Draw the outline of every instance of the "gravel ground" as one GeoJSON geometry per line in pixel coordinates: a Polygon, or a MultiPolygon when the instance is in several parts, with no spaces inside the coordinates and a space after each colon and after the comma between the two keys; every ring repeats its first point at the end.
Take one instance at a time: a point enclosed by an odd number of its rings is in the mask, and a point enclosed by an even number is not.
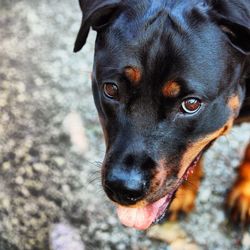
{"type": "Polygon", "coordinates": [[[235,249],[250,249],[250,230],[235,230],[229,226],[223,211],[223,200],[227,191],[235,177],[235,170],[241,159],[245,145],[250,138],[250,125],[244,124],[234,129],[231,134],[220,139],[206,155],[205,161],[206,167],[205,176],[197,201],[197,208],[191,215],[181,220],[179,224],[168,224],[169,230],[164,234],[169,235],[177,229],[178,233],[183,232],[181,238],[175,237],[169,244],[151,239],[144,233],[125,228],[119,224],[112,206],[103,193],[100,183],[100,165],[104,152],[103,140],[91,94],[90,79],[94,42],[94,37],[92,33],[83,51],[77,55],[72,52],[75,37],[79,27],[81,16],[77,1],[60,1],[52,0],[36,1],[26,0],[20,1],[0,0],[0,139],[0,250],[74,250],[109,249],[116,250],[129,249],[133,250],[202,249],[216,250],[235,249]]]}

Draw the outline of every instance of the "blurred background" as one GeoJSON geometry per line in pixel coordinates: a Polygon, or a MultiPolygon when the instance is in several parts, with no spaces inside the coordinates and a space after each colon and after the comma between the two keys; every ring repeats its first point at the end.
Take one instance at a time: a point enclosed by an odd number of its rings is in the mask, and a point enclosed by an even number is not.
{"type": "Polygon", "coordinates": [[[205,160],[206,168],[205,175],[197,201],[197,208],[192,214],[177,223],[168,223],[162,228],[155,227],[147,232],[140,232],[123,227],[118,221],[113,207],[102,191],[100,179],[100,168],[105,149],[102,135],[92,97],[90,80],[95,34],[91,33],[84,50],[77,54],[72,53],[75,38],[81,22],[81,15],[77,0],[69,1],[46,0],[40,1],[25,0],[21,1],[11,0],[0,0],[0,222],[0,250],[77,250],[106,249],[119,250],[128,249],[135,250],[188,249],[192,250],[201,249],[221,250],[230,249],[250,249],[250,233],[249,228],[245,230],[231,228],[223,210],[223,202],[227,191],[235,178],[235,170],[240,161],[247,142],[250,138],[250,126],[245,124],[235,128],[229,136],[220,139],[206,155],[205,160]]]}

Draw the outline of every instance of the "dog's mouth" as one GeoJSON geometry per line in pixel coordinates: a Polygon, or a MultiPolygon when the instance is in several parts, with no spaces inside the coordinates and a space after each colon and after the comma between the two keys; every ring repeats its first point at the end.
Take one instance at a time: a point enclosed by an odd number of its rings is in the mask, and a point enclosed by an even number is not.
{"type": "Polygon", "coordinates": [[[188,176],[193,173],[193,171],[199,160],[202,154],[202,151],[192,162],[188,167],[185,172],[182,176],[177,182],[172,190],[166,195],[157,201],[140,208],[134,208],[119,206],[117,208],[117,213],[120,220],[123,225],[134,228],[140,230],[145,230],[149,228],[153,224],[159,223],[165,216],[171,203],[175,197],[175,195],[178,189],[185,180],[187,180],[188,176]]]}

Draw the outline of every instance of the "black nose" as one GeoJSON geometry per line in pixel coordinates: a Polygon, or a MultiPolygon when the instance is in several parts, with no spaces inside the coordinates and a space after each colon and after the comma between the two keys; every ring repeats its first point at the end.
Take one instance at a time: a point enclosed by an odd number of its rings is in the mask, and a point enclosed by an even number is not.
{"type": "Polygon", "coordinates": [[[120,167],[116,167],[111,169],[107,172],[106,177],[104,181],[104,189],[109,198],[114,201],[122,205],[132,205],[141,200],[145,197],[149,188],[149,182],[143,172],[136,169],[128,169],[120,167]]]}

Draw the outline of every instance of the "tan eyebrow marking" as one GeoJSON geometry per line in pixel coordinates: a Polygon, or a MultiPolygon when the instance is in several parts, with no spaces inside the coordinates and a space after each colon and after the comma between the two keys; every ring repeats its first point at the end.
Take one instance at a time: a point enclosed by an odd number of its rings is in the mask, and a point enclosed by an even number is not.
{"type": "Polygon", "coordinates": [[[138,68],[134,67],[127,67],[126,69],[125,67],[125,72],[124,72],[126,76],[131,82],[133,85],[137,86],[139,83],[142,77],[142,73],[138,68]]]}
{"type": "Polygon", "coordinates": [[[179,84],[177,82],[173,81],[169,81],[163,86],[162,91],[164,97],[177,97],[179,95],[181,88],[179,84]]]}

